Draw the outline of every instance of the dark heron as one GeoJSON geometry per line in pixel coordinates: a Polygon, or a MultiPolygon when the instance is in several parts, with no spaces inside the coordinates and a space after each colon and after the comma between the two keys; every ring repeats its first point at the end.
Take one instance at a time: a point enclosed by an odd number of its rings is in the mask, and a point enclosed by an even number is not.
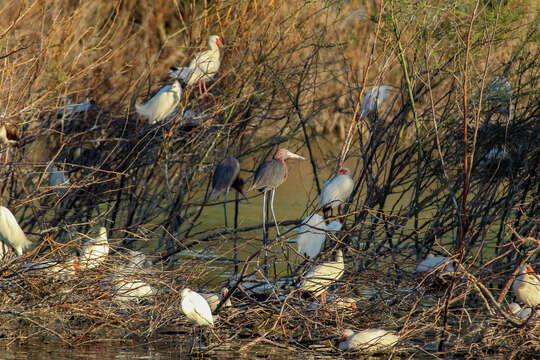
{"type": "Polygon", "coordinates": [[[277,219],[276,218],[273,205],[275,192],[276,188],[284,182],[288,176],[288,172],[285,160],[290,159],[300,159],[305,160],[305,158],[299,155],[293,153],[286,149],[279,149],[271,160],[266,161],[259,165],[255,173],[252,185],[251,185],[250,190],[255,189],[263,192],[263,229],[265,234],[266,232],[265,222],[266,214],[266,202],[267,192],[271,190],[272,192],[270,204],[272,213],[275,223],[278,236],[280,236],[277,219]]]}
{"type": "Polygon", "coordinates": [[[230,155],[217,164],[212,181],[212,191],[210,195],[213,200],[215,200],[220,192],[225,191],[224,200],[225,226],[227,226],[227,218],[226,207],[227,199],[230,188],[237,190],[237,192],[243,195],[246,200],[248,199],[243,190],[244,181],[240,177],[240,165],[238,160],[232,155],[230,155]]]}

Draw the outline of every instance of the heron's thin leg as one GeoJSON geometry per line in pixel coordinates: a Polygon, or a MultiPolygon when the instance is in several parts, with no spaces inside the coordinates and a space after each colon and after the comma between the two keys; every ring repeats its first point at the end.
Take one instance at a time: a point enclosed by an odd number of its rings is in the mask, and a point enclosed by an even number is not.
{"type": "Polygon", "coordinates": [[[238,255],[237,242],[237,238],[238,218],[238,214],[239,196],[237,191],[235,194],[235,206],[234,227],[234,261],[235,267],[234,274],[236,275],[238,272],[238,255]]]}
{"type": "Polygon", "coordinates": [[[199,87],[198,85],[199,89],[200,95],[202,98],[203,92],[202,94],[201,82],[199,82],[199,87]]]}
{"type": "Polygon", "coordinates": [[[263,194],[263,246],[264,250],[263,263],[263,272],[266,276],[267,270],[267,248],[266,250],[267,242],[267,231],[265,219],[266,217],[267,208],[266,203],[267,191],[264,191],[263,194]]]}
{"type": "Polygon", "coordinates": [[[228,228],[227,215],[227,211],[226,206],[229,190],[229,188],[227,188],[225,192],[224,199],[224,205],[223,203],[224,209],[224,213],[225,227],[228,228]]]}
{"type": "Polygon", "coordinates": [[[274,209],[274,205],[273,207],[274,202],[275,188],[271,190],[273,191],[272,192],[271,203],[270,202],[272,214],[274,219],[277,232],[277,235],[280,236],[280,234],[277,220],[275,214],[274,209]]]}

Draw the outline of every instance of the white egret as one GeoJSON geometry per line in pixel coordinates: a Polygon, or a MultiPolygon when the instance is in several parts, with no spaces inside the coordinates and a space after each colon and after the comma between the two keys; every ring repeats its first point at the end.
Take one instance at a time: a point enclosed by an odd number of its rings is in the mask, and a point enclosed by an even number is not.
{"type": "Polygon", "coordinates": [[[319,205],[322,209],[326,217],[327,212],[332,210],[338,207],[338,213],[340,212],[342,203],[346,202],[353,191],[354,186],[354,182],[349,174],[350,170],[346,168],[342,168],[338,171],[338,175],[329,180],[324,183],[321,191],[319,205]]]}
{"type": "Polygon", "coordinates": [[[387,350],[398,343],[400,337],[394,332],[382,329],[367,329],[356,333],[350,329],[346,329],[341,336],[338,348],[343,351],[350,350],[359,350],[364,353],[371,354],[387,350]]]}
{"type": "Polygon", "coordinates": [[[169,76],[174,79],[180,79],[189,86],[198,83],[200,95],[203,95],[201,87],[201,81],[206,95],[208,91],[206,87],[206,81],[213,79],[220,67],[220,54],[219,47],[223,45],[218,35],[213,35],[208,38],[208,45],[209,49],[201,52],[197,53],[190,63],[188,67],[170,67],[169,76]]]}
{"type": "Polygon", "coordinates": [[[525,263],[520,269],[519,273],[512,285],[512,289],[517,299],[521,302],[531,307],[534,307],[540,304],[540,278],[535,272],[531,265],[525,263]]]}
{"type": "Polygon", "coordinates": [[[147,102],[144,104],[137,104],[135,105],[137,113],[142,117],[148,119],[149,123],[153,124],[166,118],[175,110],[180,100],[182,90],[179,83],[176,79],[173,83],[164,87],[147,102]]]}
{"type": "Polygon", "coordinates": [[[331,262],[327,262],[316,266],[310,271],[305,276],[299,286],[300,291],[312,293],[314,297],[321,296],[321,303],[326,303],[326,289],[343,275],[344,271],[344,267],[343,254],[341,250],[338,250],[336,254],[336,260],[331,262]]]}
{"type": "Polygon", "coordinates": [[[298,253],[307,257],[307,258],[314,259],[319,253],[326,236],[326,231],[340,231],[342,224],[338,221],[334,221],[329,224],[325,224],[323,217],[318,214],[312,214],[304,219],[303,225],[295,229],[300,234],[294,239],[289,240],[289,243],[296,243],[298,253]]]}
{"type": "Polygon", "coordinates": [[[113,287],[114,293],[113,300],[124,302],[138,302],[149,298],[155,295],[156,291],[154,288],[144,281],[139,279],[131,279],[126,276],[122,276],[116,278],[113,282],[113,287]]]}
{"type": "Polygon", "coordinates": [[[26,249],[30,247],[32,243],[27,238],[11,211],[5,207],[0,206],[0,240],[5,244],[9,245],[16,251],[17,255],[21,256],[26,249]]]}

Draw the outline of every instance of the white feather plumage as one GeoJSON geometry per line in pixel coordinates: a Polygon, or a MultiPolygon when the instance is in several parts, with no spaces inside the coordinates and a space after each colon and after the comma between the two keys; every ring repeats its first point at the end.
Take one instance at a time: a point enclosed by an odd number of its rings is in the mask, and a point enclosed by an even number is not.
{"type": "Polygon", "coordinates": [[[187,319],[191,322],[197,325],[203,326],[214,327],[214,322],[209,304],[201,295],[193,291],[188,288],[184,288],[181,293],[181,308],[187,319]]]}
{"type": "Polygon", "coordinates": [[[164,87],[145,104],[136,104],[136,112],[142,117],[148,119],[149,123],[153,124],[166,118],[174,111],[180,100],[182,90],[179,82],[176,79],[173,84],[164,87]]]}
{"type": "Polygon", "coordinates": [[[324,183],[322,189],[320,197],[319,206],[322,208],[328,208],[335,209],[344,202],[347,201],[353,190],[354,186],[354,182],[349,173],[349,169],[344,168],[339,171],[344,171],[344,174],[340,174],[329,180],[324,183]]]}
{"type": "Polygon", "coordinates": [[[31,242],[27,238],[11,211],[5,207],[0,206],[0,240],[13,248],[20,257],[23,254],[25,250],[31,246],[31,242]]]}
{"type": "Polygon", "coordinates": [[[108,255],[109,251],[109,245],[107,235],[107,229],[104,227],[100,227],[99,233],[98,237],[89,240],[83,244],[82,250],[79,259],[80,267],[83,269],[91,269],[96,267],[103,263],[108,255]]]}

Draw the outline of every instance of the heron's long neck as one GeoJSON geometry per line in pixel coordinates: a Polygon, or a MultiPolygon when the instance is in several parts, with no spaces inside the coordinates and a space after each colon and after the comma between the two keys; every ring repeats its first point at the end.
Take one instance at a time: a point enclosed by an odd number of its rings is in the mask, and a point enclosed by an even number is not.
{"type": "Polygon", "coordinates": [[[286,180],[288,176],[288,169],[284,160],[283,159],[279,159],[283,165],[285,170],[285,173],[284,180],[286,180]]]}

